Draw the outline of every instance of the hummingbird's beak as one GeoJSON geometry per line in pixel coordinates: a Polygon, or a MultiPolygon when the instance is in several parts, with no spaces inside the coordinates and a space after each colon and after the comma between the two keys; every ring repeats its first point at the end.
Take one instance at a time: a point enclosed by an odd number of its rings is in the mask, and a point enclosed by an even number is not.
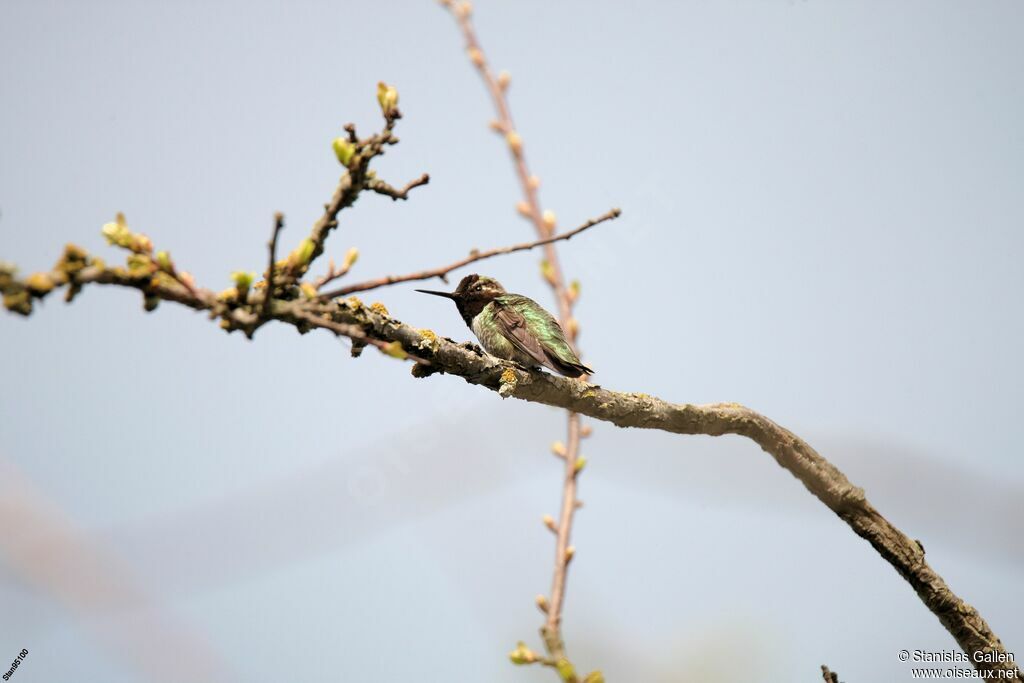
{"type": "Polygon", "coordinates": [[[451,293],[431,290],[416,289],[415,291],[419,292],[433,295],[447,298],[455,300],[457,298],[455,294],[451,293]]]}

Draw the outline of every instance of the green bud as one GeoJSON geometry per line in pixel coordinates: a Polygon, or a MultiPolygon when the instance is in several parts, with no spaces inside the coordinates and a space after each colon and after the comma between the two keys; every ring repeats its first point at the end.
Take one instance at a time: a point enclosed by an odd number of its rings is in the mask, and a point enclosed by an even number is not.
{"type": "Polygon", "coordinates": [[[0,291],[5,291],[14,281],[15,276],[17,273],[17,267],[12,263],[0,261],[0,291]]]}
{"type": "Polygon", "coordinates": [[[315,247],[314,242],[309,238],[305,238],[288,257],[288,265],[292,268],[301,268],[307,266],[311,260],[315,247]]]}
{"type": "Polygon", "coordinates": [[[70,243],[65,246],[63,254],[55,266],[54,269],[62,272],[70,276],[78,272],[87,266],[89,258],[85,250],[78,246],[70,243]]]}
{"type": "Polygon", "coordinates": [[[543,278],[553,287],[556,283],[556,277],[554,267],[547,259],[540,261],[541,273],[543,278]]]}
{"type": "Polygon", "coordinates": [[[573,666],[569,660],[563,657],[556,662],[556,669],[563,681],[570,681],[575,679],[575,671],[573,666]]]}
{"type": "Polygon", "coordinates": [[[132,253],[127,257],[127,265],[128,275],[132,277],[145,277],[150,275],[155,271],[156,267],[152,260],[144,254],[132,253]]]}
{"type": "Polygon", "coordinates": [[[26,288],[13,292],[6,292],[3,296],[3,304],[6,309],[12,312],[27,316],[32,313],[32,305],[31,296],[26,288]]]}
{"type": "Polygon", "coordinates": [[[101,232],[110,245],[127,249],[140,254],[152,252],[152,244],[147,235],[132,233],[128,227],[123,213],[118,213],[114,221],[103,225],[101,232]]]}
{"type": "Polygon", "coordinates": [[[141,254],[148,254],[152,252],[153,246],[151,241],[146,235],[139,233],[129,233],[130,236],[127,247],[132,251],[141,254]]]}
{"type": "Polygon", "coordinates": [[[132,236],[130,231],[127,226],[125,218],[123,213],[118,213],[114,222],[110,222],[103,225],[101,232],[110,245],[126,248],[130,245],[132,236]]]}
{"type": "Polygon", "coordinates": [[[255,272],[237,271],[231,272],[231,278],[234,282],[239,293],[246,293],[257,277],[255,272]]]}
{"type": "Polygon", "coordinates": [[[343,166],[348,166],[355,152],[355,145],[344,137],[337,137],[332,141],[332,146],[338,160],[343,166]]]}
{"type": "Polygon", "coordinates": [[[513,664],[520,665],[535,663],[538,659],[536,654],[526,646],[524,642],[520,641],[515,649],[509,653],[509,658],[513,664]]]}
{"type": "Polygon", "coordinates": [[[55,284],[48,274],[39,272],[30,275],[25,281],[25,285],[31,293],[38,296],[48,293],[54,288],[55,284]]]}
{"type": "Polygon", "coordinates": [[[583,470],[587,463],[587,459],[581,456],[576,459],[574,466],[574,470],[577,474],[583,470]]]}
{"type": "Polygon", "coordinates": [[[383,114],[386,118],[390,118],[397,112],[398,96],[397,90],[392,86],[390,86],[383,82],[379,82],[377,90],[377,98],[383,114]]]}
{"type": "Polygon", "coordinates": [[[169,272],[173,272],[173,265],[168,252],[166,251],[158,251],[155,257],[155,261],[162,271],[169,272]]]}

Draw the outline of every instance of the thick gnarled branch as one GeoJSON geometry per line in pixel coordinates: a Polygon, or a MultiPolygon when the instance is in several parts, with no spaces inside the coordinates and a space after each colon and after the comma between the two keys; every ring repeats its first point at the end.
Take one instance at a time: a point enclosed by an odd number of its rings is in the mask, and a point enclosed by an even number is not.
{"type": "MultiPolygon", "coordinates": [[[[1004,646],[976,609],[958,597],[927,563],[922,546],[901,532],[869,503],[863,490],[853,485],[838,469],[797,436],[757,412],[733,402],[701,405],[671,403],[645,394],[613,391],[582,381],[522,369],[484,354],[475,344],[457,344],[430,331],[414,328],[388,316],[381,306],[366,306],[354,298],[326,302],[314,299],[271,300],[269,317],[307,331],[317,326],[364,343],[370,340],[388,355],[425,361],[413,366],[413,375],[451,374],[506,396],[559,408],[624,427],[653,429],[680,434],[719,436],[733,433],[754,441],[866,541],[909,582],[927,608],[935,614],[965,652],[1006,653],[1004,646]]],[[[154,278],[103,265],[71,246],[55,271],[43,275],[75,289],[97,283],[134,288],[163,300],[174,301],[220,318],[225,330],[244,329],[258,317],[263,300],[232,307],[200,290],[198,295],[170,277],[154,278]]],[[[0,288],[6,294],[25,291],[31,286],[15,279],[9,267],[0,269],[0,288]]],[[[1019,672],[1012,661],[984,663],[985,668],[1019,672]]]]}

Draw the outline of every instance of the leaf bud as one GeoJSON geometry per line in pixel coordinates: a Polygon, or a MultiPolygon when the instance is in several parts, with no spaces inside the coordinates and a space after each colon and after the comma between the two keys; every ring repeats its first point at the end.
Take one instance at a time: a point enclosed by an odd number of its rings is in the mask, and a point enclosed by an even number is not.
{"type": "Polygon", "coordinates": [[[396,88],[383,82],[379,82],[377,90],[377,98],[383,114],[387,118],[392,118],[397,111],[397,107],[399,96],[396,88]]]}
{"type": "Polygon", "coordinates": [[[538,660],[538,656],[521,641],[520,641],[515,649],[509,653],[509,658],[513,664],[520,665],[528,664],[536,662],[538,660]]]}
{"type": "Polygon", "coordinates": [[[506,141],[511,151],[517,155],[521,153],[523,145],[522,138],[516,131],[512,130],[506,134],[506,141]]]}
{"type": "Polygon", "coordinates": [[[556,214],[551,210],[544,210],[542,216],[542,220],[545,228],[550,232],[555,228],[557,221],[556,214]]]}
{"type": "Polygon", "coordinates": [[[342,165],[347,167],[355,152],[355,145],[345,137],[338,137],[333,140],[332,145],[335,154],[338,160],[342,165]]]}

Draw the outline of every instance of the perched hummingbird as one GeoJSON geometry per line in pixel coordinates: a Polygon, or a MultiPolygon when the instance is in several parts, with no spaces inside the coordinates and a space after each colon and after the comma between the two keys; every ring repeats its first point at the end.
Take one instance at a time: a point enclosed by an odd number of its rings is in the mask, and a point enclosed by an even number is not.
{"type": "Polygon", "coordinates": [[[543,366],[567,377],[578,377],[583,374],[592,374],[593,370],[583,365],[565,338],[563,331],[554,317],[533,300],[524,296],[507,292],[495,279],[471,273],[462,279],[453,293],[419,289],[415,291],[453,299],[464,320],[488,352],[496,357],[516,362],[527,367],[543,366]]]}

